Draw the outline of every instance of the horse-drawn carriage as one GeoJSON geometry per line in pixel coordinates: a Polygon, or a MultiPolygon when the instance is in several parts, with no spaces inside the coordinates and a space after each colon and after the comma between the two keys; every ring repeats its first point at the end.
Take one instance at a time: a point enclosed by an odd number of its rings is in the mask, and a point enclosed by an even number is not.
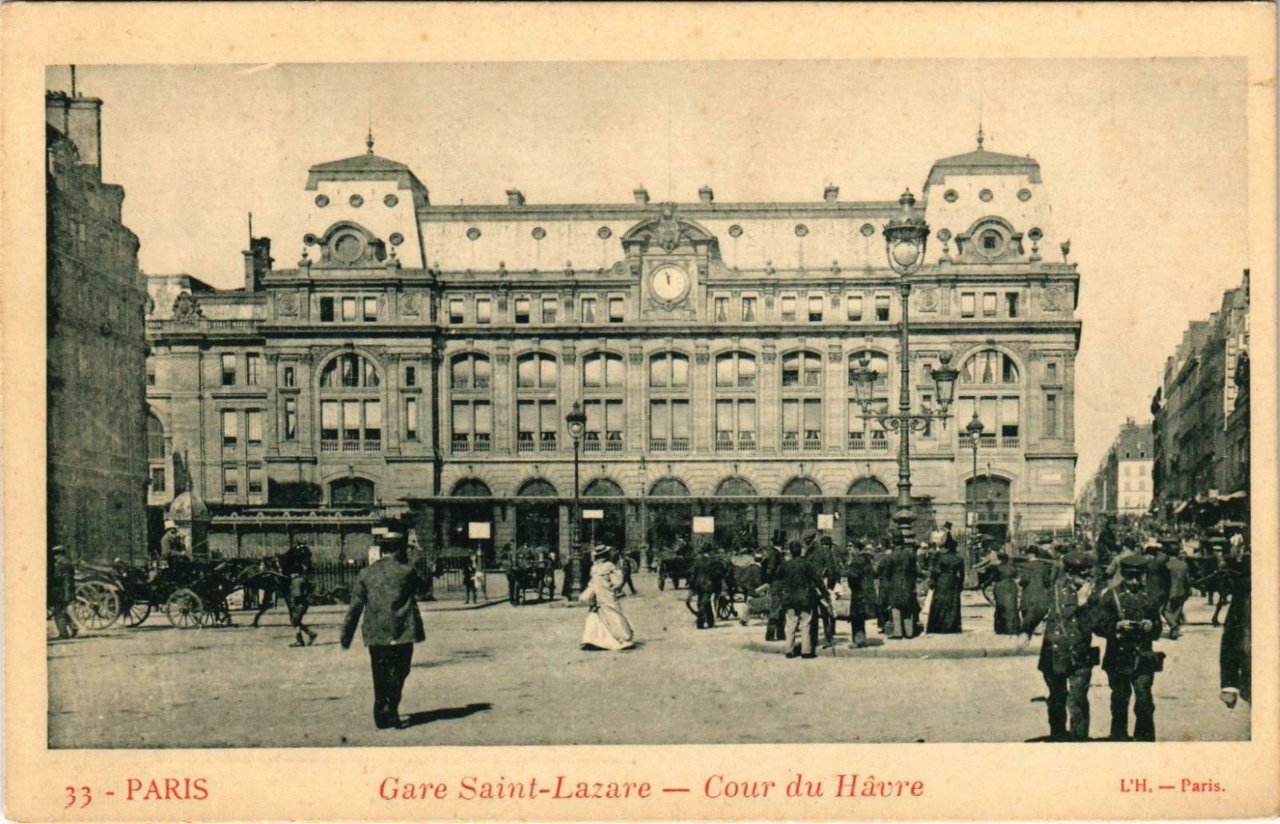
{"type": "Polygon", "coordinates": [[[229,625],[231,618],[227,602],[229,594],[244,586],[244,572],[257,562],[241,560],[172,558],[147,569],[118,561],[107,564],[92,563],[81,565],[77,571],[76,599],[69,607],[70,616],[79,624],[92,629],[106,629],[119,621],[129,628],[145,623],[153,610],[161,610],[172,625],[183,629],[207,625],[229,625]]]}
{"type": "Polygon", "coordinates": [[[658,588],[664,591],[667,580],[671,582],[673,589],[679,589],[682,581],[688,586],[695,558],[690,554],[681,554],[674,551],[669,551],[659,555],[658,568],[658,588]]]}
{"type": "Polygon", "coordinates": [[[548,599],[553,598],[555,590],[554,567],[546,558],[533,558],[513,559],[507,570],[507,576],[510,604],[517,606],[527,602],[529,589],[533,591],[539,601],[544,600],[544,590],[548,599]]]}

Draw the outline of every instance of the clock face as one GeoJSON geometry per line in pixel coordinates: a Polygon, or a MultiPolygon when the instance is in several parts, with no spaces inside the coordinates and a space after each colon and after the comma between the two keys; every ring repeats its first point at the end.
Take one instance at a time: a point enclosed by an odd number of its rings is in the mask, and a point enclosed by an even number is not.
{"type": "Polygon", "coordinates": [[[655,270],[651,277],[651,290],[654,296],[661,300],[668,302],[675,302],[683,298],[688,291],[689,283],[688,275],[681,269],[669,266],[655,270]]]}

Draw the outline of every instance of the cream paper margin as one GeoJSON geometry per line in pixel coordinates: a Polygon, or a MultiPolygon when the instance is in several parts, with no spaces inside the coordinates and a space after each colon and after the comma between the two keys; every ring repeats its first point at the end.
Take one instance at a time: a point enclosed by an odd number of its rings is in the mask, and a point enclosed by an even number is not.
{"type": "MultiPolygon", "coordinates": [[[[646,746],[105,751],[47,751],[44,601],[44,402],[43,85],[48,64],[488,61],[956,58],[1248,57],[1249,191],[1240,193],[1240,220],[1249,220],[1254,375],[1276,376],[1275,8],[1267,4],[720,6],[629,5],[421,6],[402,4],[9,4],[0,9],[3,175],[3,308],[5,813],[16,820],[563,819],[1051,819],[1234,818],[1277,815],[1280,755],[1277,745],[1276,385],[1255,376],[1253,399],[1254,671],[1253,738],[1245,743],[1027,746],[1022,744],[646,746]],[[786,780],[795,771],[826,777],[852,772],[925,781],[923,798],[874,803],[846,799],[711,801],[692,793],[634,802],[388,802],[377,799],[377,783],[386,775],[454,783],[463,775],[565,775],[584,780],[648,780],[655,786],[698,786],[711,773],[786,780]],[[65,785],[119,786],[129,776],[204,776],[212,792],[203,802],[99,803],[81,812],[63,811],[65,785]],[[1120,795],[1118,778],[1135,775],[1217,779],[1229,789],[1225,795],[1120,795]]],[[[1116,254],[1146,254],[1135,227],[1134,244],[1116,254]]],[[[1041,105],[1071,105],[1047,90],[1041,105]]],[[[927,117],[902,99],[903,116],[927,117]]],[[[1161,322],[1159,305],[1150,306],[1151,322],[1161,322]]]]}

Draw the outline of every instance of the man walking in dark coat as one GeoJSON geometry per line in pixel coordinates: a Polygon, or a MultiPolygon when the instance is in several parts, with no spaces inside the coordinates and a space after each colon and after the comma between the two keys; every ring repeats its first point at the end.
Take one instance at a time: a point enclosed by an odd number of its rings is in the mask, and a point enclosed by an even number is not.
{"type": "MultiPolygon", "coordinates": [[[[932,576],[933,594],[927,623],[926,632],[945,634],[961,632],[961,596],[965,571],[964,561],[958,554],[956,541],[952,537],[949,542],[944,543],[944,553],[937,559],[932,576]]],[[[950,537],[949,529],[945,535],[950,537]]]]}
{"type": "Polygon", "coordinates": [[[1173,641],[1179,637],[1181,624],[1185,623],[1184,605],[1190,594],[1189,563],[1179,554],[1173,554],[1168,557],[1166,565],[1169,577],[1169,590],[1168,597],[1163,607],[1163,616],[1170,628],[1169,636],[1173,641]]]}
{"type": "Polygon", "coordinates": [[[1110,741],[1127,741],[1129,704],[1132,695],[1135,715],[1134,740],[1151,742],[1155,740],[1153,686],[1154,674],[1162,669],[1163,653],[1152,653],[1152,642],[1161,635],[1161,604],[1145,591],[1146,557],[1133,555],[1122,560],[1120,567],[1122,582],[1101,595],[1096,632],[1107,640],[1106,653],[1102,664],[1111,690],[1111,712],[1110,741]]]}
{"type": "Polygon", "coordinates": [[[690,585],[696,598],[696,628],[701,629],[709,629],[714,627],[713,596],[720,590],[722,583],[720,561],[712,554],[710,546],[705,546],[700,556],[695,560],[691,573],[690,585]]]}
{"type": "Polygon", "coordinates": [[[786,611],[786,622],[787,658],[796,658],[798,645],[800,658],[815,659],[814,639],[810,628],[819,599],[825,595],[825,586],[817,570],[794,541],[790,556],[783,565],[781,577],[777,584],[780,589],[783,607],[786,611]]]}
{"type": "Polygon", "coordinates": [[[845,571],[850,597],[850,607],[849,618],[851,626],[852,647],[859,648],[867,646],[865,621],[869,619],[875,620],[879,610],[876,603],[875,578],[870,550],[857,549],[852,555],[845,571]]]}
{"type": "Polygon", "coordinates": [[[1017,581],[1018,569],[1004,553],[999,553],[995,570],[996,581],[993,585],[993,594],[995,602],[994,619],[996,634],[1007,635],[1018,635],[1020,630],[1019,611],[1019,587],[1017,581]]]}
{"type": "Polygon", "coordinates": [[[894,639],[913,638],[916,634],[919,608],[916,593],[917,573],[916,553],[913,547],[899,544],[889,555],[886,561],[886,574],[888,590],[888,605],[891,611],[891,628],[890,637],[894,639]]]}
{"type": "Polygon", "coordinates": [[[765,641],[782,641],[785,637],[785,613],[777,583],[780,578],[785,558],[781,548],[776,545],[770,545],[765,552],[761,567],[763,582],[770,585],[769,596],[769,609],[765,641]]]}
{"type": "Polygon", "coordinates": [[[1041,617],[1032,626],[1032,631],[1047,612],[1049,604],[1054,571],[1052,561],[1047,557],[1048,551],[1034,546],[1031,551],[1034,555],[1022,568],[1021,592],[1019,600],[1022,612],[1024,631],[1029,617],[1037,615],[1041,617]]]}
{"type": "Polygon", "coordinates": [[[1071,552],[1063,559],[1064,571],[1051,590],[1047,606],[1037,605],[1025,614],[1022,628],[1028,644],[1037,625],[1043,620],[1046,626],[1038,665],[1049,691],[1047,706],[1051,740],[1088,741],[1089,713],[1088,691],[1096,654],[1091,642],[1099,600],[1089,581],[1091,562],[1089,556],[1080,552],[1071,552]]]}
{"type": "Polygon", "coordinates": [[[370,656],[374,693],[374,723],[380,730],[400,726],[399,707],[404,683],[410,671],[414,644],[425,640],[425,632],[415,597],[427,584],[409,562],[398,533],[390,533],[384,537],[381,559],[360,572],[353,589],[351,603],[343,624],[340,639],[343,649],[349,648],[363,614],[363,639],[370,656]]]}

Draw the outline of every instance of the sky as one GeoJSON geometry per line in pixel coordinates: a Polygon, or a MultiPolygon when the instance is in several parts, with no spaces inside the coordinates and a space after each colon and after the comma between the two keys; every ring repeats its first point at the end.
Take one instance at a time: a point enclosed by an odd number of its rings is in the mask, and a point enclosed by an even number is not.
{"type": "MultiPolygon", "coordinates": [[[[1038,159],[1058,231],[1070,237],[1082,284],[1077,315],[1084,325],[1076,375],[1077,488],[1089,479],[1127,417],[1148,421],[1150,399],[1188,322],[1207,318],[1248,265],[1245,63],[1239,59],[1095,60],[919,60],[746,62],[220,65],[190,66],[78,66],[80,93],[103,98],[103,179],[125,186],[124,220],[141,239],[140,264],[148,274],[186,272],[219,287],[242,286],[248,212],[253,212],[254,235],[273,237],[273,256],[289,262],[302,245],[280,234],[299,205],[309,165],[361,153],[371,124],[378,154],[408,164],[429,188],[434,203],[501,203],[507,188],[520,188],[532,202],[629,202],[633,187],[647,186],[655,200],[696,201],[698,186],[711,185],[719,201],[817,200],[825,183],[839,184],[841,200],[893,200],[905,185],[918,192],[934,160],[971,150],[980,118],[988,149],[1038,159]]],[[[69,90],[68,69],[49,68],[48,88],[69,90]]]]}

